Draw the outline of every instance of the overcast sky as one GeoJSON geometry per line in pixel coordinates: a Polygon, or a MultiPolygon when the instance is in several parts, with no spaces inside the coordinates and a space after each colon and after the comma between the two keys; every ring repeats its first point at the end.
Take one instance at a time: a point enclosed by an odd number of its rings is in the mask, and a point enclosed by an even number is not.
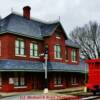
{"type": "Polygon", "coordinates": [[[90,20],[93,21],[98,21],[99,24],[100,22],[100,0],[0,0],[0,14],[2,17],[2,18],[6,16],[10,13],[11,13],[11,11],[12,7],[14,12],[15,11],[21,14],[22,14],[22,10],[23,6],[27,5],[31,6],[31,17],[36,18],[43,20],[50,21],[57,20],[59,19],[59,15],[63,26],[67,33],[71,33],[69,32],[74,29],[77,26],[83,26],[86,22],[87,24],[90,20]]]}

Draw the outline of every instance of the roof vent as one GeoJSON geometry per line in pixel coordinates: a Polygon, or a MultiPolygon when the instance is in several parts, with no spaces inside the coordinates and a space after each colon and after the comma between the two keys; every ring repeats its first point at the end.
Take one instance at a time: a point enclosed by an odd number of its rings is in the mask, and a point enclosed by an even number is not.
{"type": "Polygon", "coordinates": [[[25,6],[23,9],[23,16],[28,19],[30,19],[30,12],[31,8],[29,6],[25,6]]]}

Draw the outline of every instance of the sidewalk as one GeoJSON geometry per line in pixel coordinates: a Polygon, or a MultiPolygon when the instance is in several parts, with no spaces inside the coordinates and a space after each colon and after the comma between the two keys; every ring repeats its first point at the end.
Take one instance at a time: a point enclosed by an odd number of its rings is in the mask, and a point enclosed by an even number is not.
{"type": "MultiPolygon", "coordinates": [[[[46,96],[44,95],[49,96],[67,96],[67,93],[66,95],[64,94],[60,94],[60,92],[69,92],[78,91],[82,91],[83,89],[83,87],[73,87],[75,88],[70,88],[57,90],[49,90],[49,93],[48,94],[44,94],[43,91],[44,90],[34,90],[26,92],[18,92],[6,93],[0,92],[1,98],[6,97],[15,96],[26,95],[26,96],[31,94],[32,95],[36,95],[40,96],[38,95],[42,96],[46,96]]],[[[69,94],[68,96],[70,96],[69,94]]]]}
{"type": "Polygon", "coordinates": [[[61,92],[68,92],[79,91],[83,91],[84,89],[83,85],[82,87],[75,87],[63,89],[55,90],[50,90],[50,91],[58,93],[61,92]]]}

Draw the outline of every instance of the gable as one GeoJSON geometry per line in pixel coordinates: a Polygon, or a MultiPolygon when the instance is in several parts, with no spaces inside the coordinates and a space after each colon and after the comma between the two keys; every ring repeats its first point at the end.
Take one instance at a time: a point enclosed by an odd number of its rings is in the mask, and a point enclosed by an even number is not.
{"type": "Polygon", "coordinates": [[[58,27],[57,25],[55,32],[57,33],[61,33],[61,35],[64,35],[65,39],[68,39],[68,37],[63,27],[59,21],[58,27]]]}

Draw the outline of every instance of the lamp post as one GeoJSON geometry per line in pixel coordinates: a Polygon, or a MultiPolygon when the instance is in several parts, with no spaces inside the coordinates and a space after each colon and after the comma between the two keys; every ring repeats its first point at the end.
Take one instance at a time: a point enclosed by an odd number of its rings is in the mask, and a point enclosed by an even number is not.
{"type": "Polygon", "coordinates": [[[45,73],[45,78],[44,87],[44,91],[42,92],[47,93],[48,93],[48,79],[47,75],[48,77],[47,72],[47,64],[48,60],[47,62],[48,58],[48,47],[46,45],[45,50],[43,54],[40,54],[40,56],[44,56],[45,61],[43,65],[43,66],[45,73]]]}
{"type": "Polygon", "coordinates": [[[45,47],[44,57],[45,59],[44,70],[45,68],[45,82],[44,93],[48,93],[48,79],[47,75],[48,77],[47,72],[47,66],[48,54],[48,47],[45,47]]]}

